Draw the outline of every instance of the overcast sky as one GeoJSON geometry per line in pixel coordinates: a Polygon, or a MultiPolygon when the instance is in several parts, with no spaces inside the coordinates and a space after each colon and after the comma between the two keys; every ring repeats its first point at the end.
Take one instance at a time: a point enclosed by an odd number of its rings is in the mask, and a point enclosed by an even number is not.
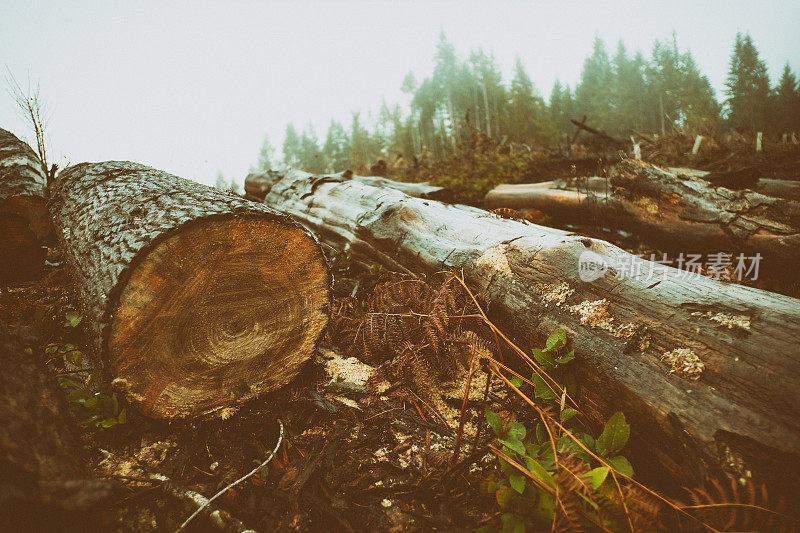
{"type": "MultiPolygon", "coordinates": [[[[349,124],[350,110],[375,111],[382,101],[406,103],[399,88],[406,73],[413,70],[419,80],[430,73],[439,32],[443,29],[462,58],[479,45],[495,54],[507,80],[518,55],[542,94],[547,97],[556,77],[574,86],[595,34],[605,40],[612,53],[621,38],[631,50],[641,49],[648,57],[654,40],[669,38],[674,30],[681,48],[689,48],[717,91],[722,90],[736,30],[749,32],[775,81],[787,60],[796,73],[800,67],[800,1],[754,1],[729,0],[701,1],[466,1],[290,1],[67,1],[0,0],[0,65],[7,66],[19,81],[38,80],[50,111],[49,131],[55,163],[130,159],[212,185],[218,170],[240,182],[255,161],[265,133],[278,148],[287,121],[301,129],[312,122],[321,140],[332,117],[349,124]]],[[[0,92],[0,126],[26,137],[29,133],[5,91],[0,92]]]]}

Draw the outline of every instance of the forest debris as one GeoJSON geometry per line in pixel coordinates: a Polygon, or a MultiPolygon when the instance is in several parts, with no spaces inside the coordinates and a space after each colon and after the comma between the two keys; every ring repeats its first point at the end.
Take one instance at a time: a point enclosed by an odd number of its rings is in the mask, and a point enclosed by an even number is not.
{"type": "Polygon", "coordinates": [[[476,262],[476,266],[489,266],[502,273],[508,275],[513,275],[512,274],[507,256],[507,244],[502,244],[497,246],[487,249],[476,262]]]}
{"type": "Polygon", "coordinates": [[[577,314],[580,320],[581,324],[592,326],[611,331],[613,318],[609,315],[608,310],[609,302],[605,298],[593,301],[585,300],[578,304],[571,306],[568,308],[572,313],[577,314]]]}
{"type": "Polygon", "coordinates": [[[722,326],[731,329],[738,329],[746,331],[750,331],[751,325],[751,318],[746,315],[733,315],[720,312],[714,313],[709,311],[704,313],[698,312],[693,312],[691,316],[702,316],[707,318],[712,321],[716,322],[722,326]]]}
{"type": "Polygon", "coordinates": [[[678,348],[665,353],[661,357],[661,361],[666,363],[672,367],[671,373],[676,373],[693,380],[697,380],[706,367],[693,350],[688,348],[678,348]]]}
{"type": "Polygon", "coordinates": [[[368,380],[372,378],[375,374],[375,368],[360,361],[355,357],[344,358],[336,352],[328,351],[333,356],[325,362],[325,371],[330,378],[331,382],[340,382],[342,381],[356,384],[361,386],[365,386],[368,380]]]}
{"type": "Polygon", "coordinates": [[[555,306],[560,306],[565,303],[566,299],[570,297],[576,291],[571,288],[567,282],[563,282],[559,284],[550,286],[546,291],[542,293],[542,297],[547,303],[557,305],[555,306]]]}

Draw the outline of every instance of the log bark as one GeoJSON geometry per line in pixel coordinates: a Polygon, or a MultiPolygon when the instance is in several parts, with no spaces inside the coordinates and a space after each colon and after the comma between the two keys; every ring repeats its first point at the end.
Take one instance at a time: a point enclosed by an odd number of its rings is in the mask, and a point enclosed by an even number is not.
{"type": "Polygon", "coordinates": [[[724,283],[667,267],[658,272],[652,262],[641,260],[608,243],[541,226],[499,218],[476,208],[408,197],[400,192],[351,182],[332,182],[320,177],[294,171],[273,184],[264,202],[296,217],[326,242],[338,247],[348,246],[353,255],[403,272],[426,273],[457,268],[486,299],[497,324],[535,348],[555,328],[564,327],[575,344],[584,411],[600,421],[621,408],[632,422],[631,457],[644,476],[673,486],[694,485],[723,472],[739,477],[753,474],[785,489],[800,472],[800,301],[749,287],[724,283]],[[679,360],[693,361],[701,371],[695,381],[689,368],[681,368],[679,360]],[[587,282],[591,261],[608,267],[594,272],[599,278],[587,282]],[[641,272],[625,271],[625,265],[640,265],[641,272]]]}
{"type": "Polygon", "coordinates": [[[329,317],[329,280],[325,259],[314,237],[287,216],[234,195],[131,162],[92,163],[85,163],[63,170],[52,186],[50,208],[65,259],[79,290],[79,296],[106,374],[123,394],[146,415],[163,418],[226,415],[240,402],[282,386],[291,380],[315,348],[329,317]]]}
{"type": "Polygon", "coordinates": [[[0,375],[0,472],[0,514],[3,518],[2,529],[10,531],[61,531],[67,523],[77,527],[89,517],[97,518],[96,509],[116,493],[115,484],[108,481],[92,479],[85,466],[83,450],[67,408],[63,392],[34,355],[40,349],[38,339],[30,329],[18,328],[12,332],[4,325],[0,325],[0,357],[3,362],[3,371],[0,375]]]}
{"type": "Polygon", "coordinates": [[[682,246],[682,250],[737,253],[762,253],[768,262],[793,263],[800,260],[800,202],[777,198],[749,190],[733,190],[713,186],[698,176],[686,173],[673,174],[642,162],[625,160],[612,170],[607,195],[603,190],[605,179],[590,179],[586,193],[580,185],[577,192],[548,188],[548,184],[518,185],[502,185],[487,194],[485,204],[487,208],[505,207],[532,208],[572,221],[603,220],[605,225],[631,231],[668,250],[682,246]]]}
{"type": "Polygon", "coordinates": [[[0,282],[29,279],[37,275],[44,261],[47,251],[43,247],[43,241],[52,232],[46,201],[46,180],[40,160],[28,145],[6,130],[0,129],[0,225],[3,229],[0,233],[0,282]]]}
{"type": "MultiPolygon", "coordinates": [[[[354,175],[350,170],[340,173],[327,175],[328,179],[335,181],[343,181],[352,180],[372,186],[379,187],[385,187],[397,190],[414,197],[435,199],[444,201],[449,199],[449,193],[445,188],[431,185],[427,182],[416,183],[412,182],[400,182],[377,176],[362,176],[354,175]]],[[[244,183],[245,192],[251,200],[263,201],[271,185],[281,173],[276,171],[268,171],[264,173],[252,173],[247,176],[244,183]]]]}
{"type": "MultiPolygon", "coordinates": [[[[750,189],[764,195],[796,201],[800,201],[800,180],[761,178],[755,180],[750,189]]],[[[698,177],[716,184],[726,181],[726,173],[714,173],[706,171],[684,168],[671,168],[668,170],[674,174],[681,174],[694,177],[698,177]]],[[[735,181],[728,177],[728,181],[735,181]]],[[[727,186],[732,189],[735,187],[727,186]]],[[[727,173],[729,175],[734,173],[727,173]]]]}

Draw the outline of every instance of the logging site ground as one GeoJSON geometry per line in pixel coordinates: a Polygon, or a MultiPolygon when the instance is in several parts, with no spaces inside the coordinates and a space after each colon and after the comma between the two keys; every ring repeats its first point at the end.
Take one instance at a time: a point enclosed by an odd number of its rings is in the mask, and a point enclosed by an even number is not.
{"type": "Polygon", "coordinates": [[[800,530],[800,44],[800,7],[791,3],[707,2],[458,2],[231,2],[35,5],[9,0],[0,21],[0,57],[5,73],[0,115],[0,532],[311,531],[795,532],[800,530]]]}

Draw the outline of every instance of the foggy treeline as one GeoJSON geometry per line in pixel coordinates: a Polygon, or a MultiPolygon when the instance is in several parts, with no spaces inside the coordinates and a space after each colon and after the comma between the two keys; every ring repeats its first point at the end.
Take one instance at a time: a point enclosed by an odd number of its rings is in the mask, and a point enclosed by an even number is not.
{"type": "Polygon", "coordinates": [[[361,168],[381,159],[422,157],[436,159],[456,153],[461,142],[480,132],[496,142],[514,142],[531,146],[562,146],[576,129],[569,121],[587,116],[587,124],[623,139],[632,133],[665,134],[675,129],[709,131],[725,128],[751,128],[774,138],[785,132],[800,131],[800,86],[787,62],[777,85],[771,87],[767,69],[749,35],[738,33],[731,54],[724,101],[719,102],[707,77],[701,72],[689,50],[682,49],[675,38],[655,42],[649,57],[628,51],[621,41],[612,53],[600,38],[595,38],[591,54],[585,59],[579,83],[573,87],[556,80],[546,101],[518,58],[509,84],[504,83],[495,56],[479,48],[463,60],[443,33],[436,47],[433,73],[419,80],[411,71],[404,79],[401,90],[409,96],[409,106],[383,104],[377,114],[365,118],[360,112],[353,112],[349,126],[332,119],[324,137],[319,139],[311,124],[301,132],[291,122],[286,128],[279,160],[269,139],[265,139],[254,171],[285,165],[317,173],[361,168]]]}

